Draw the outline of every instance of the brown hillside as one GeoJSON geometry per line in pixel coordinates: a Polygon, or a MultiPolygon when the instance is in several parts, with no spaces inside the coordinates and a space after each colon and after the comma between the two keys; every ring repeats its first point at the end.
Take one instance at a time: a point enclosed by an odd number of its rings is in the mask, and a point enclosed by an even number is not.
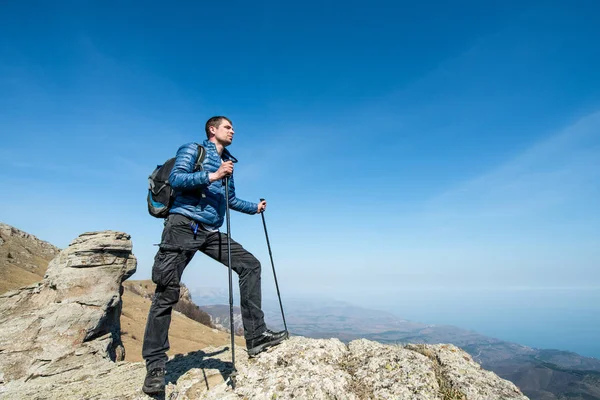
{"type": "MultiPolygon", "coordinates": [[[[39,282],[43,277],[51,260],[60,252],[58,248],[29,234],[6,224],[0,223],[0,287],[0,294],[39,282]]],[[[126,350],[126,361],[142,361],[141,349],[147,315],[150,305],[150,296],[154,291],[155,285],[149,281],[124,281],[123,306],[121,316],[122,340],[126,350]]],[[[178,312],[174,312],[169,335],[171,348],[169,355],[184,353],[201,349],[208,346],[222,346],[230,343],[230,337],[226,332],[222,332],[197,322],[178,312]]],[[[236,344],[244,346],[244,339],[236,336],[236,344]]]]}
{"type": "Polygon", "coordinates": [[[59,253],[60,249],[27,233],[6,224],[0,223],[0,277],[0,294],[10,290],[29,285],[38,282],[43,278],[49,262],[59,253]]]}
{"type": "MultiPolygon", "coordinates": [[[[121,318],[122,340],[126,350],[126,361],[142,361],[141,350],[146,320],[151,301],[148,297],[154,292],[155,286],[150,280],[124,282],[123,307],[121,318]]],[[[174,310],[172,317],[171,327],[169,333],[169,339],[171,350],[167,353],[171,356],[179,353],[183,354],[210,346],[216,347],[230,344],[230,334],[199,323],[174,310]]],[[[243,338],[236,336],[236,345],[245,345],[243,338]]]]}

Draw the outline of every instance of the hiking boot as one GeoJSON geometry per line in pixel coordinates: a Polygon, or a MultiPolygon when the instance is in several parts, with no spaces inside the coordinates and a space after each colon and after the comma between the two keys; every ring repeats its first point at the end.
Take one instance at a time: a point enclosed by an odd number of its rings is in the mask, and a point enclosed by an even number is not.
{"type": "Polygon", "coordinates": [[[257,337],[253,339],[248,342],[248,354],[251,358],[257,355],[268,348],[276,345],[280,343],[289,337],[288,331],[287,330],[276,332],[267,329],[267,330],[257,337]]]}
{"type": "Polygon", "coordinates": [[[165,377],[166,369],[158,367],[160,368],[155,368],[148,372],[147,372],[142,389],[143,392],[149,395],[164,393],[165,389],[165,377]]]}

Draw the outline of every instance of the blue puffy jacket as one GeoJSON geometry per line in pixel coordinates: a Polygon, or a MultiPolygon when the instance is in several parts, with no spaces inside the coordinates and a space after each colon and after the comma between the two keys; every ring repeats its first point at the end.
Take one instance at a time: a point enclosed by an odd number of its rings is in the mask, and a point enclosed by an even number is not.
{"type": "MultiPolygon", "coordinates": [[[[181,214],[210,227],[219,228],[223,223],[226,211],[225,194],[225,187],[221,179],[210,184],[208,174],[217,171],[221,164],[221,158],[223,161],[232,160],[236,161],[225,148],[221,157],[218,153],[215,144],[207,139],[202,144],[206,151],[206,156],[202,164],[202,170],[193,172],[198,155],[198,148],[196,143],[189,143],[182,146],[178,149],[175,163],[169,178],[170,185],[175,190],[176,194],[173,205],[170,210],[170,214],[181,214]]],[[[229,205],[231,209],[249,214],[257,214],[258,204],[236,198],[233,176],[229,176],[229,205]]]]}

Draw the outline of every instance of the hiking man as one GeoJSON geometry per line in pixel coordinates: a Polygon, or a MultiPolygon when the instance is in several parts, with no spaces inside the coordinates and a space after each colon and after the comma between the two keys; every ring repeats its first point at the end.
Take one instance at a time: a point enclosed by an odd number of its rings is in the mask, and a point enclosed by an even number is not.
{"type": "MultiPolygon", "coordinates": [[[[226,148],[233,142],[234,130],[232,122],[227,117],[217,116],[209,119],[205,126],[207,138],[202,145],[206,152],[201,171],[194,171],[199,150],[197,143],[188,143],[179,148],[169,181],[176,194],[173,205],[166,220],[159,249],[156,255],[152,271],[152,279],[157,285],[154,298],[150,308],[144,338],[142,354],[146,363],[147,373],[142,390],[148,394],[163,393],[165,386],[166,352],[169,348],[168,335],[172,309],[179,299],[182,273],[196,252],[200,251],[227,266],[227,235],[218,231],[224,220],[227,200],[231,209],[248,214],[262,213],[266,208],[266,201],[255,203],[238,199],[235,194],[233,175],[233,163],[237,161],[226,148]],[[225,177],[229,182],[229,200],[225,199],[225,177]]],[[[274,332],[266,328],[261,303],[261,263],[238,243],[231,239],[231,257],[232,269],[239,275],[240,303],[245,337],[249,356],[254,356],[271,346],[278,344],[288,337],[288,331],[274,332]]]]}

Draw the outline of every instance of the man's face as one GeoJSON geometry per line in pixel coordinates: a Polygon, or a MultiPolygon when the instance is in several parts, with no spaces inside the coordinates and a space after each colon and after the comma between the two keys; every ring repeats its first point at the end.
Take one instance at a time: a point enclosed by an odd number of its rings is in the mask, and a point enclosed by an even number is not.
{"type": "Polygon", "coordinates": [[[234,131],[232,124],[226,119],[222,119],[219,126],[217,128],[211,127],[211,131],[214,135],[215,139],[224,146],[227,146],[231,144],[233,139],[234,131]]]}

